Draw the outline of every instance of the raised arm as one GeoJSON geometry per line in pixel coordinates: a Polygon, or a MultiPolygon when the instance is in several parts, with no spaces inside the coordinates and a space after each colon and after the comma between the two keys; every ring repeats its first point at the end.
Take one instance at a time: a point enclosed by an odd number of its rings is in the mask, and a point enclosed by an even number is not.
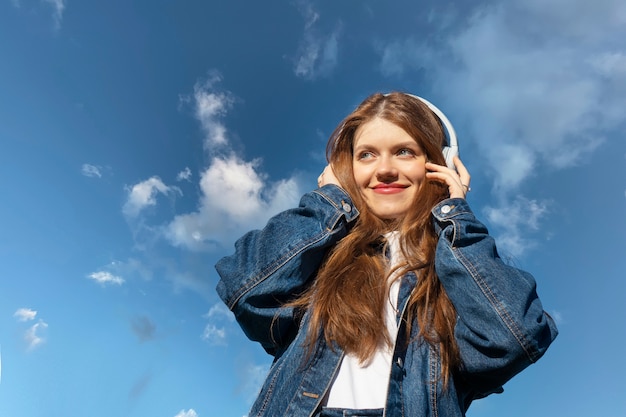
{"type": "Polygon", "coordinates": [[[221,278],[217,287],[218,294],[232,311],[248,338],[259,342],[269,354],[277,355],[292,341],[297,332],[299,324],[292,308],[284,308],[283,304],[292,300],[304,291],[314,277],[328,249],[348,233],[351,224],[359,214],[345,191],[334,185],[326,185],[303,196],[298,207],[281,213],[271,218],[263,229],[249,232],[236,242],[234,254],[221,259],[215,266],[221,278]]]}
{"type": "Polygon", "coordinates": [[[447,199],[434,208],[435,225],[440,235],[436,255],[436,271],[457,312],[457,322],[455,333],[462,358],[461,383],[466,383],[478,398],[500,390],[503,384],[526,367],[540,358],[557,335],[557,329],[551,317],[545,313],[536,292],[535,279],[528,273],[504,263],[499,256],[494,241],[483,224],[477,220],[464,199],[447,199]]]}

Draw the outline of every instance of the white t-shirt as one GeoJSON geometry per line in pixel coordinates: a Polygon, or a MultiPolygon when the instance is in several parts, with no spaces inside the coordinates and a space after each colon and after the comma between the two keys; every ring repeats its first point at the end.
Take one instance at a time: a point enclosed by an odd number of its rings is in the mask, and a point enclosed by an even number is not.
{"type": "MultiPolygon", "coordinates": [[[[368,409],[385,407],[393,353],[393,347],[384,345],[379,347],[370,361],[362,365],[356,357],[350,354],[344,356],[337,375],[330,389],[326,406],[334,408],[368,409]]],[[[389,302],[385,304],[386,325],[393,345],[394,345],[398,329],[396,318],[397,310],[397,299],[401,280],[397,279],[391,283],[389,294],[389,302]]],[[[402,255],[399,246],[399,232],[391,232],[386,235],[390,256],[390,264],[392,268],[399,263],[402,255]]]]}

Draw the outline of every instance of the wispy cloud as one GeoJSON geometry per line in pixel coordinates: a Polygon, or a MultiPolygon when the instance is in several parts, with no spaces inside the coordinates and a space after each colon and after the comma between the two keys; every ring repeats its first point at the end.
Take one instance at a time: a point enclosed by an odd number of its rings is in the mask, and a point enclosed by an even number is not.
{"type": "Polygon", "coordinates": [[[539,173],[571,167],[583,163],[589,154],[607,140],[608,134],[626,121],[626,50],[614,40],[626,38],[626,2],[615,0],[603,1],[594,6],[582,0],[564,1],[513,0],[509,2],[477,7],[472,18],[438,38],[412,38],[378,43],[381,71],[390,77],[402,77],[419,70],[428,80],[434,100],[443,106],[464,135],[462,144],[472,147],[475,157],[484,158],[481,164],[487,177],[493,179],[492,188],[497,200],[496,207],[489,208],[491,218],[504,232],[500,240],[513,254],[521,254],[534,244],[528,237],[528,215],[538,222],[548,213],[544,210],[532,213],[532,208],[545,208],[549,203],[526,199],[515,199],[521,185],[539,173]],[[510,221],[500,220],[498,213],[508,213],[509,209],[518,210],[510,221]],[[519,22],[534,22],[530,26],[519,22]]]}
{"type": "Polygon", "coordinates": [[[24,335],[24,339],[27,345],[27,350],[32,350],[40,346],[45,342],[45,338],[41,333],[45,332],[48,327],[48,324],[42,320],[40,320],[34,324],[26,331],[24,335]]]}
{"type": "Polygon", "coordinates": [[[102,285],[110,284],[119,285],[123,284],[126,281],[121,277],[113,274],[107,271],[98,271],[92,273],[88,275],[88,278],[102,285]]]}
{"type": "Polygon", "coordinates": [[[56,29],[59,29],[62,23],[63,13],[65,9],[65,4],[64,0],[42,0],[43,2],[51,5],[53,9],[53,18],[56,29]]]}
{"type": "Polygon", "coordinates": [[[208,166],[200,175],[200,187],[201,195],[197,211],[176,216],[165,229],[165,236],[173,245],[193,250],[207,250],[233,241],[234,237],[255,226],[260,226],[273,214],[289,207],[296,203],[300,193],[297,176],[270,183],[260,171],[261,160],[246,161],[235,154],[228,139],[228,133],[222,119],[234,101],[232,93],[217,90],[217,81],[221,79],[215,71],[208,82],[199,82],[195,85],[193,99],[190,104],[194,106],[196,116],[200,122],[205,136],[205,145],[212,156],[208,166]]]}
{"type": "MultiPolygon", "coordinates": [[[[175,292],[189,290],[207,297],[214,293],[214,289],[206,277],[207,272],[200,277],[197,268],[192,271],[187,267],[182,267],[177,260],[154,254],[159,250],[158,243],[164,241],[173,246],[196,252],[202,252],[229,246],[246,231],[260,227],[275,213],[296,205],[301,194],[300,180],[298,174],[271,182],[261,170],[262,163],[261,159],[245,160],[238,156],[231,144],[229,132],[224,121],[228,111],[237,100],[231,92],[219,89],[221,77],[217,71],[210,71],[209,80],[199,80],[193,87],[193,94],[180,96],[180,105],[190,107],[200,125],[208,161],[206,168],[199,170],[199,198],[192,211],[181,213],[154,225],[146,215],[147,208],[157,208],[163,196],[173,199],[182,193],[178,187],[167,184],[156,176],[126,188],[127,198],[122,210],[134,235],[136,248],[140,250],[140,259],[133,259],[126,262],[116,262],[89,277],[103,284],[116,282],[113,277],[132,276],[139,273],[147,279],[161,274],[171,281],[175,292]]],[[[223,323],[211,317],[201,337],[210,344],[222,344],[227,334],[223,323]]],[[[191,180],[191,170],[187,168],[177,175],[177,180],[191,180]]],[[[201,256],[201,253],[188,253],[188,257],[201,256]]]]}
{"type": "Polygon", "coordinates": [[[153,270],[149,267],[140,258],[132,257],[125,260],[126,261],[115,260],[109,263],[104,269],[111,272],[112,275],[123,276],[136,276],[141,278],[145,281],[149,281],[153,279],[153,270]]]}
{"type": "Polygon", "coordinates": [[[220,302],[213,305],[205,315],[204,317],[211,319],[211,318],[220,317],[225,318],[229,321],[234,321],[233,313],[222,303],[220,302]]]}
{"type": "MultiPolygon", "coordinates": [[[[26,344],[27,350],[32,350],[42,345],[45,341],[44,333],[48,327],[48,324],[39,318],[38,322],[32,325],[24,332],[23,337],[26,344]]],[[[28,308],[19,308],[14,314],[14,316],[18,322],[26,322],[35,320],[38,311],[28,308]]]]}
{"type": "Polygon", "coordinates": [[[174,416],[177,417],[198,417],[198,415],[194,409],[184,410],[185,409],[182,410],[174,416]]]}
{"type": "Polygon", "coordinates": [[[234,97],[229,91],[220,91],[216,87],[222,80],[222,76],[218,71],[212,70],[204,80],[199,80],[194,86],[193,96],[185,95],[180,96],[180,103],[192,103],[196,119],[200,122],[204,135],[204,145],[205,149],[212,149],[228,143],[227,130],[222,120],[234,103],[234,97]]]}
{"type": "Polygon", "coordinates": [[[226,331],[224,327],[219,327],[214,324],[210,323],[205,326],[201,338],[206,342],[211,345],[216,346],[222,346],[226,345],[226,331]]]}
{"type": "Polygon", "coordinates": [[[470,23],[440,42],[419,39],[390,41],[381,49],[381,70],[389,75],[400,75],[410,69],[432,70],[428,74],[433,90],[452,111],[466,116],[462,121],[495,172],[494,187],[500,191],[513,189],[535,173],[538,163],[557,169],[577,165],[605,140],[606,131],[626,121],[626,115],[622,110],[626,105],[626,60],[623,47],[614,41],[626,37],[626,7],[622,1],[605,1],[595,9],[582,0],[568,2],[566,8],[561,0],[544,2],[516,0],[486,7],[476,12],[470,23]],[[565,19],[575,11],[576,18],[565,19]],[[532,25],[519,25],[523,22],[536,22],[532,25]],[[537,31],[538,27],[550,29],[537,31]]]}
{"type": "MultiPolygon", "coordinates": [[[[26,342],[27,350],[32,350],[43,344],[45,341],[44,333],[48,327],[48,324],[39,318],[38,322],[30,326],[23,334],[24,341],[26,342]]],[[[14,317],[20,322],[33,321],[37,315],[37,311],[29,308],[20,308],[14,313],[14,317]]]]}
{"type": "Polygon", "coordinates": [[[102,176],[101,167],[94,165],[86,163],[82,165],[81,170],[82,175],[89,177],[94,177],[101,178],[102,176]]]}
{"type": "Polygon", "coordinates": [[[227,333],[226,324],[234,322],[234,315],[221,303],[217,303],[210,308],[210,310],[203,317],[209,321],[205,327],[201,337],[203,340],[211,345],[221,345],[223,346],[227,344],[227,333]]]}
{"type": "Polygon", "coordinates": [[[176,195],[182,195],[182,192],[177,186],[166,186],[159,177],[154,176],[146,180],[142,181],[127,188],[128,197],[123,207],[123,212],[127,217],[132,218],[138,216],[141,211],[148,207],[156,205],[156,198],[158,194],[160,194],[172,197],[176,195]]]}
{"type": "Polygon", "coordinates": [[[294,73],[299,77],[310,79],[327,76],[333,71],[337,64],[338,60],[338,50],[339,38],[341,31],[341,25],[337,24],[333,29],[329,31],[318,28],[318,24],[320,15],[309,1],[302,0],[295,3],[304,18],[305,22],[303,37],[299,45],[297,53],[294,62],[294,73]]]}
{"type": "Polygon", "coordinates": [[[14,317],[16,317],[18,321],[22,322],[34,320],[38,312],[29,308],[20,308],[14,313],[14,317]]]}
{"type": "Polygon", "coordinates": [[[185,169],[178,173],[176,179],[178,181],[190,181],[190,179],[192,175],[190,168],[186,167],[185,168],[185,169]]]}
{"type": "Polygon", "coordinates": [[[492,224],[496,226],[502,231],[497,238],[499,246],[502,252],[513,257],[518,257],[533,246],[535,242],[530,238],[534,232],[538,231],[541,220],[545,217],[549,210],[547,202],[532,200],[519,196],[511,202],[495,207],[489,206],[485,208],[486,219],[492,224]]]}
{"type": "MultiPolygon", "coordinates": [[[[66,7],[65,0],[41,0],[41,3],[47,4],[52,7],[52,16],[55,30],[60,29],[63,17],[63,14],[66,7]]],[[[21,7],[22,1],[20,0],[11,0],[12,5],[17,8],[21,7]]]]}

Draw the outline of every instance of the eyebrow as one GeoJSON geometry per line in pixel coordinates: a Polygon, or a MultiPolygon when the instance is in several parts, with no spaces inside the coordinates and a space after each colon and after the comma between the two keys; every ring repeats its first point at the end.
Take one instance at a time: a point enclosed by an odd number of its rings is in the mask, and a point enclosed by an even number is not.
{"type": "MultiPolygon", "coordinates": [[[[415,141],[411,140],[407,140],[407,141],[396,144],[393,148],[395,149],[408,148],[416,148],[422,151],[423,151],[422,147],[415,141]]],[[[352,149],[355,152],[360,150],[367,149],[377,148],[376,144],[369,144],[365,143],[367,144],[360,144],[352,149]]]]}

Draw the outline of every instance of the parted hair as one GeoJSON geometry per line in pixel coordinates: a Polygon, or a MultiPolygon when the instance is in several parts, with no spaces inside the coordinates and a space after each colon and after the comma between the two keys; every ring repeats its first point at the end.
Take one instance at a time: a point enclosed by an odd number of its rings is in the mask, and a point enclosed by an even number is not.
{"type": "Polygon", "coordinates": [[[389,292],[389,276],[400,276],[412,270],[418,278],[417,284],[410,296],[407,307],[407,341],[428,343],[440,353],[443,379],[446,385],[449,374],[460,365],[458,348],[454,335],[456,312],[436,274],[435,267],[435,250],[438,238],[432,225],[431,210],[438,203],[449,196],[447,187],[438,182],[425,179],[421,184],[411,208],[402,218],[391,221],[379,218],[369,210],[356,184],[353,173],[353,145],[359,127],[378,117],[401,127],[417,142],[430,162],[445,165],[442,149],[445,139],[445,133],[437,116],[421,101],[404,93],[396,92],[385,95],[375,94],[367,98],[342,121],[330,137],[327,147],[327,158],[337,178],[352,199],[360,214],[349,233],[330,250],[309,289],[292,304],[309,310],[311,320],[306,342],[311,350],[321,336],[329,346],[337,345],[346,352],[354,355],[364,364],[371,358],[379,347],[392,344],[385,322],[384,308],[389,292]],[[385,255],[385,243],[383,235],[392,230],[400,231],[400,246],[404,261],[391,270],[385,255]],[[410,340],[411,329],[416,323],[419,329],[418,336],[410,340]]]}

